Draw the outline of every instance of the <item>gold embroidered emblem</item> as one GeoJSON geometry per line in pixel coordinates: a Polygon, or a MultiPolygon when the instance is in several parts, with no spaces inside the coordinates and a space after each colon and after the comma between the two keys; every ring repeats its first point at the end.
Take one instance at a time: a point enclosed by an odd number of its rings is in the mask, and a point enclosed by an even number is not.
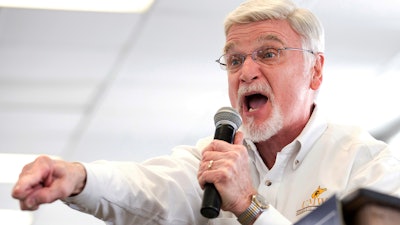
{"type": "Polygon", "coordinates": [[[319,185],[317,189],[317,190],[312,193],[311,198],[314,198],[312,199],[318,198],[321,194],[327,190],[327,188],[321,188],[319,185]]]}
{"type": "Polygon", "coordinates": [[[327,200],[327,198],[325,198],[321,197],[322,194],[327,191],[327,188],[321,188],[321,186],[317,186],[319,187],[311,194],[311,198],[303,201],[300,209],[296,211],[296,215],[298,216],[306,212],[312,211],[315,209],[327,200]]]}

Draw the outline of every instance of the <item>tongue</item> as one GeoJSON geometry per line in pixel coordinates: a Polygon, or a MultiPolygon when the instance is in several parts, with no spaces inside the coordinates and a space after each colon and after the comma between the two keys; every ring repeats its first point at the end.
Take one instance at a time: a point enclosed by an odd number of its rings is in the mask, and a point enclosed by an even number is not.
{"type": "Polygon", "coordinates": [[[253,109],[257,109],[259,108],[267,102],[267,97],[266,97],[262,95],[253,95],[248,97],[248,104],[249,108],[253,109]]]}

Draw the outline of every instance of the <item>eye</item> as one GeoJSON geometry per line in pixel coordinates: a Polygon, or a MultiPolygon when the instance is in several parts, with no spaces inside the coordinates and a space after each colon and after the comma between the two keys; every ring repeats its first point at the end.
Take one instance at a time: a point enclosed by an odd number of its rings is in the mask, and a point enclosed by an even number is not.
{"type": "Polygon", "coordinates": [[[278,50],[273,48],[266,48],[257,51],[257,58],[259,58],[261,60],[272,60],[276,58],[278,58],[279,54],[278,50]]]}
{"type": "Polygon", "coordinates": [[[242,58],[244,58],[239,54],[233,54],[235,55],[230,55],[227,60],[227,66],[230,67],[237,67],[241,65],[243,60],[242,58]]]}

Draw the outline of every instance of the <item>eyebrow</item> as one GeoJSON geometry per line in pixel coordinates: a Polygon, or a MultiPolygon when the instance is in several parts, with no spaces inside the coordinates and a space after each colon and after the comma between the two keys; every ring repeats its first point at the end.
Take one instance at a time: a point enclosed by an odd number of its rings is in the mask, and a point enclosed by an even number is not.
{"type": "Polygon", "coordinates": [[[264,35],[259,37],[257,40],[259,43],[262,43],[270,41],[274,41],[279,43],[283,45],[284,45],[284,43],[278,36],[269,34],[270,35],[265,35],[264,37],[264,35]]]}
{"type": "MultiPolygon", "coordinates": [[[[257,42],[259,43],[263,43],[271,41],[280,43],[280,44],[284,45],[284,43],[278,36],[269,34],[267,35],[263,35],[257,38],[257,42]]],[[[234,42],[230,42],[226,44],[223,50],[224,54],[226,53],[235,47],[235,43],[234,42]]]]}
{"type": "Polygon", "coordinates": [[[224,55],[225,54],[236,45],[232,42],[230,42],[226,44],[223,50],[224,55]]]}

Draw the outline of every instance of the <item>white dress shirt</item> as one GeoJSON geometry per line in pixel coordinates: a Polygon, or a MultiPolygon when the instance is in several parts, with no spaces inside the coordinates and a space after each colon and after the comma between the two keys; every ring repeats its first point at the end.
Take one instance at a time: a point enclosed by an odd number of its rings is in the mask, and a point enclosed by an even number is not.
{"type": "MultiPolygon", "coordinates": [[[[270,203],[270,207],[264,211],[254,224],[283,225],[292,224],[320,205],[334,194],[343,197],[361,187],[366,187],[400,197],[400,162],[392,154],[385,143],[376,140],[360,128],[330,124],[321,116],[316,106],[309,122],[297,138],[278,153],[274,166],[269,170],[258,153],[256,147],[251,141],[244,140],[249,152],[253,184],[270,203]]],[[[87,172],[87,182],[83,191],[78,195],[64,200],[70,207],[93,215],[113,225],[149,224],[176,225],[209,224],[221,225],[225,224],[230,225],[239,224],[233,213],[221,211],[219,217],[214,219],[204,218],[200,213],[203,191],[198,184],[197,173],[202,150],[212,139],[208,138],[199,141],[196,146],[179,146],[174,148],[171,155],[154,158],[142,163],[98,161],[84,164],[87,172]]]]}

